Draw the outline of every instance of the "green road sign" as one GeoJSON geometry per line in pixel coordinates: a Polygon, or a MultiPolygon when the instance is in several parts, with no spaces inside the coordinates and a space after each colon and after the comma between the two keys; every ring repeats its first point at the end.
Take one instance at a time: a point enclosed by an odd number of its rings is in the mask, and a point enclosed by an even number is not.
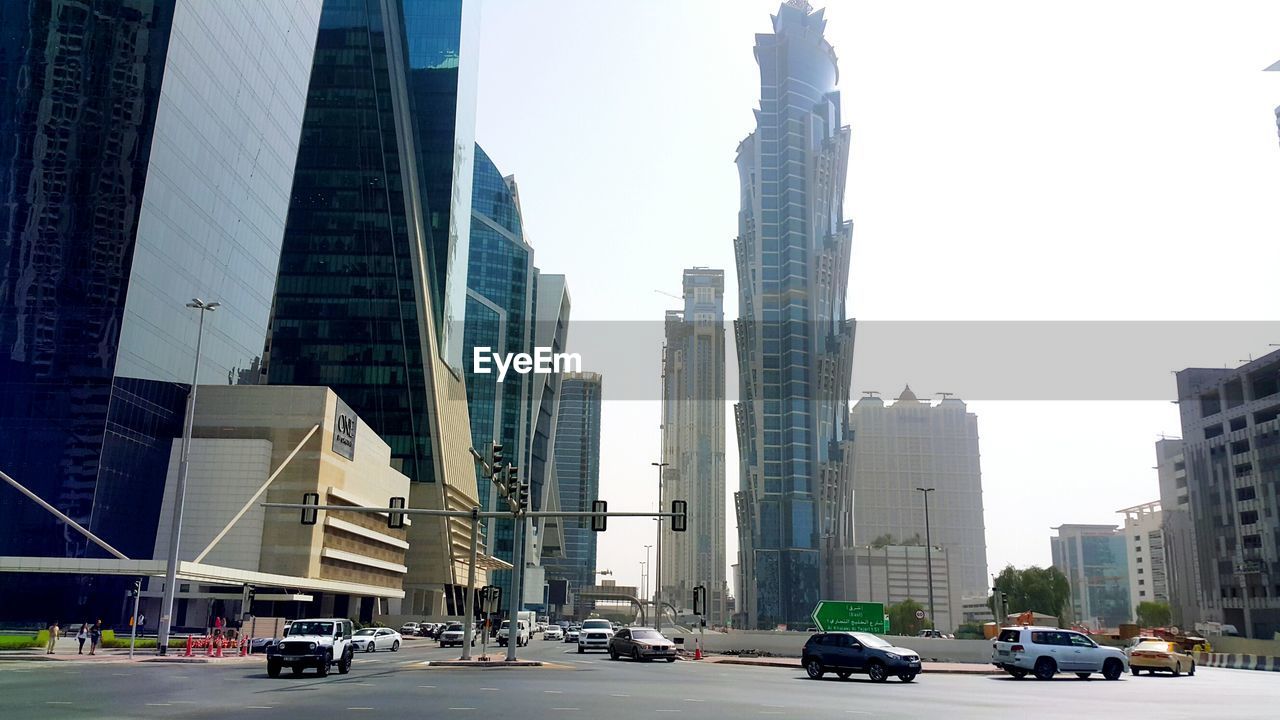
{"type": "Polygon", "coordinates": [[[887,617],[882,603],[866,602],[820,601],[813,611],[811,616],[816,626],[823,632],[845,632],[852,631],[876,633],[886,632],[887,617]]]}

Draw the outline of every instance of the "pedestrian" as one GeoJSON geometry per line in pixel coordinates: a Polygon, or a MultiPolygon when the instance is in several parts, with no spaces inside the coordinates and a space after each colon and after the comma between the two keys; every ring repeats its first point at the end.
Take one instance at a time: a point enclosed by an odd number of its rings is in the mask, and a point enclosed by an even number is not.
{"type": "Polygon", "coordinates": [[[90,655],[96,655],[96,649],[100,642],[102,633],[101,620],[99,619],[95,625],[90,630],[89,634],[91,646],[90,655]]]}
{"type": "Polygon", "coordinates": [[[145,625],[145,613],[139,613],[136,624],[140,632],[145,625]]]}
{"type": "Polygon", "coordinates": [[[55,654],[55,645],[61,634],[61,629],[59,623],[55,620],[48,628],[49,637],[46,654],[55,654]]]}
{"type": "Polygon", "coordinates": [[[78,654],[83,654],[83,647],[88,637],[89,627],[87,623],[83,623],[80,627],[77,633],[76,638],[78,642],[78,654]]]}

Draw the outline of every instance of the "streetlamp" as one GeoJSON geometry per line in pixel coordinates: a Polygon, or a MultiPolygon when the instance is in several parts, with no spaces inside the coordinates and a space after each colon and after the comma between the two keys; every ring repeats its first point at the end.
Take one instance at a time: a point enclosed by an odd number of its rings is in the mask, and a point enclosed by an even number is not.
{"type": "MultiPolygon", "coordinates": [[[[661,631],[661,597],[662,593],[661,578],[661,544],[663,523],[661,515],[656,519],[658,524],[657,537],[657,554],[654,583],[655,629],[661,631]]],[[[661,511],[663,498],[662,486],[663,482],[663,468],[670,464],[665,462],[654,462],[650,464],[658,469],[659,511],[661,511]]]]}
{"type": "Polygon", "coordinates": [[[167,556],[167,565],[158,632],[157,647],[159,655],[166,655],[172,622],[172,614],[176,591],[179,544],[189,465],[189,454],[194,417],[204,320],[206,312],[214,312],[221,304],[217,302],[205,302],[196,297],[185,306],[199,311],[197,339],[192,379],[189,391],[182,437],[179,471],[175,489],[169,546],[167,556]]]}
{"type": "Polygon", "coordinates": [[[932,627],[936,630],[936,623],[931,555],[931,539],[929,513],[929,494],[937,490],[935,488],[916,488],[916,490],[922,492],[924,497],[926,532],[926,556],[929,608],[929,620],[932,627]]]}
{"type": "Polygon", "coordinates": [[[643,595],[646,599],[646,602],[649,598],[649,586],[648,582],[650,563],[650,550],[653,546],[649,544],[644,546],[646,550],[646,558],[643,565],[644,569],[644,573],[642,578],[644,582],[643,595]]]}

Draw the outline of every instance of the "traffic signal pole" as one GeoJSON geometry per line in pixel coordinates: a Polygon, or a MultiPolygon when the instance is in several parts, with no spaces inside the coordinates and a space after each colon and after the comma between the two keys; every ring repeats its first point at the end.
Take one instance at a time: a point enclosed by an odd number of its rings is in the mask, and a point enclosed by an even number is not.
{"type": "Polygon", "coordinates": [[[131,625],[130,649],[129,654],[131,660],[134,656],[138,622],[138,614],[140,595],[141,579],[135,580],[133,595],[133,611],[131,625]]]}
{"type": "Polygon", "coordinates": [[[525,518],[521,515],[515,515],[512,519],[514,524],[513,541],[513,549],[510,598],[508,622],[509,626],[506,647],[506,661],[517,661],[517,646],[519,641],[518,622],[518,615],[522,602],[522,592],[523,570],[525,563],[523,555],[524,550],[523,545],[525,518]]]}
{"type": "Polygon", "coordinates": [[[465,595],[465,612],[463,646],[461,660],[469,660],[471,656],[471,649],[474,638],[474,615],[478,533],[480,514],[478,507],[473,507],[470,514],[472,521],[470,540],[469,557],[468,583],[465,595]]]}

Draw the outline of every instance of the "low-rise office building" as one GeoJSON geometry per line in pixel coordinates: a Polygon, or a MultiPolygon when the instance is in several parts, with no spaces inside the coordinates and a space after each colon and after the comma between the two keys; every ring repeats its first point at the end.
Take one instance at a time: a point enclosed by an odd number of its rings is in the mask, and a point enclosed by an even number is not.
{"type": "Polygon", "coordinates": [[[961,603],[959,586],[954,580],[947,548],[933,547],[930,553],[925,546],[888,545],[882,546],[867,545],[862,547],[842,548],[834,551],[831,586],[835,591],[835,599],[883,603],[886,608],[909,599],[919,603],[926,613],[930,613],[930,592],[932,586],[934,627],[944,632],[953,632],[962,620],[960,613],[961,603]]]}

